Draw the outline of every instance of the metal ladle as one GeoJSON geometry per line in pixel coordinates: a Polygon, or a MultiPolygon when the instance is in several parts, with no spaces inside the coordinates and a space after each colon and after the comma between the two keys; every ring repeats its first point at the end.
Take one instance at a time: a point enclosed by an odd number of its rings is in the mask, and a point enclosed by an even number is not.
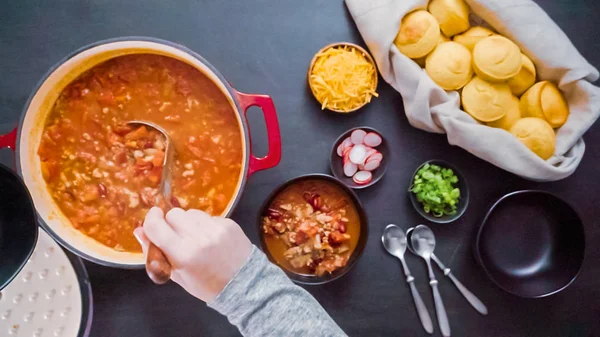
{"type": "MultiPolygon", "coordinates": [[[[452,281],[459,291],[472,306],[474,308],[483,315],[487,315],[488,311],[487,307],[470,291],[452,274],[451,270],[444,265],[436,256],[432,251],[431,258],[451,281],[452,281]]],[[[417,255],[412,246],[411,242],[412,232],[415,229],[412,227],[407,230],[406,234],[408,239],[408,248],[413,254],[417,255]]]]}
{"type": "Polygon", "coordinates": [[[430,334],[433,332],[433,325],[431,319],[422,299],[419,294],[414,283],[414,278],[411,274],[405,261],[404,256],[407,246],[407,238],[402,229],[395,225],[391,224],[385,228],[381,239],[384,246],[388,253],[396,257],[401,261],[406,278],[406,282],[409,284],[419,317],[426,332],[430,334]]]}
{"type": "Polygon", "coordinates": [[[430,284],[432,289],[438,322],[443,336],[448,337],[450,336],[450,328],[447,315],[438,287],[438,282],[431,266],[431,256],[435,247],[435,237],[432,231],[427,226],[419,225],[412,231],[411,242],[413,250],[426,261],[427,266],[430,279],[430,284]]]}
{"type": "MultiPolygon", "coordinates": [[[[164,199],[165,203],[169,209],[171,208],[172,182],[172,173],[171,168],[175,149],[166,130],[154,123],[145,121],[135,121],[126,122],[127,125],[142,125],[154,129],[162,134],[165,138],[165,155],[163,161],[162,174],[158,189],[157,200],[161,195],[164,199]]],[[[156,284],[163,284],[169,281],[171,274],[171,265],[165,255],[157,246],[150,242],[145,263],[147,273],[150,279],[156,284]]]]}

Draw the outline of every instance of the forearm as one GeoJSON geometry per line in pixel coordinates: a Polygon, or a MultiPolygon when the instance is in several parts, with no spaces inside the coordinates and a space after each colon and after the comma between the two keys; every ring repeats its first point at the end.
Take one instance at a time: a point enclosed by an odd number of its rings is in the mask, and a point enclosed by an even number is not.
{"type": "Polygon", "coordinates": [[[314,298],[302,288],[294,285],[284,273],[276,266],[270,263],[262,252],[253,246],[252,254],[240,270],[217,297],[209,306],[227,317],[230,322],[237,327],[244,336],[347,336],[343,332],[314,298]]]}

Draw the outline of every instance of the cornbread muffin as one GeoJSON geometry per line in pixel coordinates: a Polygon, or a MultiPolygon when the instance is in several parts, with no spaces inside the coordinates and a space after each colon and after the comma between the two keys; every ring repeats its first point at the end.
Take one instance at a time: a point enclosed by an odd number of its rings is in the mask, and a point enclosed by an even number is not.
{"type": "Polygon", "coordinates": [[[554,153],[556,140],[554,131],[550,125],[543,119],[532,117],[527,117],[519,120],[511,127],[510,132],[533,152],[541,158],[545,160],[549,159],[554,153]]]}
{"type": "MultiPolygon", "coordinates": [[[[426,56],[416,59],[413,60],[423,68],[425,68],[425,64],[427,56],[426,54],[426,56]]],[[[443,34],[440,34],[440,37],[438,41],[438,46],[442,43],[451,41],[450,40],[450,39],[443,34]]],[[[435,51],[435,48],[434,49],[435,51]]]]}
{"type": "Polygon", "coordinates": [[[465,31],[470,28],[469,19],[469,6],[462,0],[433,0],[429,2],[428,11],[434,16],[439,23],[441,31],[447,36],[450,37],[465,31]]]}
{"type": "Polygon", "coordinates": [[[427,55],[436,47],[440,38],[440,30],[439,25],[435,18],[428,12],[424,10],[420,10],[407,14],[402,20],[400,29],[395,39],[394,43],[401,53],[410,58],[416,59],[427,55]]]}
{"type": "Polygon", "coordinates": [[[505,81],[518,74],[522,65],[522,55],[518,46],[508,39],[499,35],[494,35],[478,41],[473,50],[473,66],[477,75],[490,82],[500,82],[505,81]]]}
{"type": "Polygon", "coordinates": [[[507,108],[505,116],[504,116],[497,120],[487,123],[488,126],[493,127],[500,128],[509,131],[512,126],[521,118],[519,99],[513,95],[508,103],[506,107],[507,108]]]}
{"type": "Polygon", "coordinates": [[[467,48],[460,44],[455,42],[446,42],[437,46],[433,52],[426,58],[426,71],[431,78],[441,87],[446,90],[456,90],[461,88],[472,78],[471,54],[467,48]]]}
{"type": "Polygon", "coordinates": [[[494,83],[488,82],[477,76],[476,76],[462,89],[462,103],[464,110],[476,119],[482,122],[490,122],[495,121],[503,117],[509,109],[513,96],[507,84],[503,83],[494,83]]]}
{"type": "Polygon", "coordinates": [[[569,107],[564,97],[555,84],[547,81],[541,81],[534,85],[525,92],[521,98],[521,110],[524,117],[536,117],[546,120],[553,128],[557,128],[563,125],[566,121],[569,115],[569,107]]]}
{"type": "Polygon", "coordinates": [[[518,96],[522,95],[523,93],[535,83],[536,77],[536,71],[535,67],[533,63],[526,55],[522,54],[522,65],[521,69],[518,74],[514,77],[509,79],[507,82],[513,93],[518,96]]]}
{"type": "Polygon", "coordinates": [[[471,52],[475,45],[481,40],[487,37],[495,35],[495,33],[489,29],[484,27],[478,26],[474,26],[469,29],[463,33],[453,37],[453,41],[461,44],[468,48],[471,52]]]}

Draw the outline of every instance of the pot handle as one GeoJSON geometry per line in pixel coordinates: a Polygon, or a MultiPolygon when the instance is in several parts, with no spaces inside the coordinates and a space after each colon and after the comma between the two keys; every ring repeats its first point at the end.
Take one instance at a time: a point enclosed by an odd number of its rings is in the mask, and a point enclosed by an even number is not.
{"type": "Polygon", "coordinates": [[[16,147],[17,129],[17,127],[10,132],[9,133],[4,135],[0,135],[0,149],[4,148],[8,148],[12,150],[14,152],[16,147]]]}
{"type": "Polygon", "coordinates": [[[241,93],[236,91],[237,98],[244,113],[244,117],[247,119],[247,109],[253,106],[257,106],[261,108],[264,116],[267,131],[269,152],[265,157],[259,158],[252,155],[252,151],[250,146],[250,158],[248,172],[248,176],[250,176],[256,172],[274,167],[280,163],[282,153],[281,146],[281,141],[279,125],[275,107],[271,98],[266,95],[258,95],[241,93]]]}

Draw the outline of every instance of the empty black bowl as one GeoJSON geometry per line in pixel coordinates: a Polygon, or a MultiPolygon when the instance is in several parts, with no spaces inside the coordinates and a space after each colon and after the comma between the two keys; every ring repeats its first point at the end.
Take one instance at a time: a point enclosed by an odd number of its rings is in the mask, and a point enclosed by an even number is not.
{"type": "Polygon", "coordinates": [[[281,192],[288,187],[298,182],[305,180],[323,180],[332,183],[345,192],[353,203],[358,213],[360,220],[360,235],[356,246],[346,265],[330,274],[327,274],[323,276],[309,275],[297,273],[284,267],[281,268],[291,280],[299,284],[312,285],[318,285],[330,282],[335,280],[346,274],[356,263],[363,253],[367,243],[369,228],[367,215],[360,201],[354,192],[334,177],[323,174],[307,174],[292,179],[281,185],[271,193],[262,206],[258,215],[258,227],[261,249],[273,264],[279,265],[267,247],[265,240],[262,225],[263,217],[270,205],[281,192]]]}
{"type": "Polygon", "coordinates": [[[498,200],[488,212],[479,230],[476,242],[475,255],[487,274],[496,285],[508,292],[521,297],[530,298],[544,297],[562,291],[575,280],[582,266],[585,252],[585,241],[584,226],[577,212],[565,201],[553,194],[542,191],[527,190],[510,193],[498,200]]]}
{"type": "Polygon", "coordinates": [[[460,197],[456,213],[453,215],[446,215],[439,217],[435,217],[433,214],[425,212],[422,204],[418,200],[415,194],[409,191],[409,195],[412,205],[419,214],[429,221],[436,223],[449,223],[455,221],[463,215],[467,208],[469,201],[469,188],[466,180],[457,168],[448,162],[441,160],[429,160],[418,167],[411,177],[410,186],[412,186],[415,176],[422,167],[427,164],[441,166],[439,167],[452,169],[458,179],[457,186],[460,191],[460,197]]]}
{"type": "Polygon", "coordinates": [[[343,133],[334,143],[330,156],[330,168],[334,176],[347,186],[353,189],[362,189],[373,185],[379,181],[385,174],[390,158],[390,153],[387,141],[386,140],[382,133],[375,129],[370,127],[364,126],[353,128],[343,133]],[[343,159],[337,153],[337,148],[353,131],[359,129],[361,129],[367,132],[373,132],[379,135],[382,139],[382,143],[374,149],[379,151],[383,156],[380,166],[372,172],[372,180],[366,184],[358,184],[354,182],[352,177],[348,177],[344,174],[343,165],[343,159]]]}
{"type": "Polygon", "coordinates": [[[28,191],[21,179],[17,175],[4,165],[0,164],[0,283],[0,290],[7,286],[23,267],[31,255],[36,245],[38,233],[38,228],[36,220],[36,214],[32,200],[28,191]]]}

